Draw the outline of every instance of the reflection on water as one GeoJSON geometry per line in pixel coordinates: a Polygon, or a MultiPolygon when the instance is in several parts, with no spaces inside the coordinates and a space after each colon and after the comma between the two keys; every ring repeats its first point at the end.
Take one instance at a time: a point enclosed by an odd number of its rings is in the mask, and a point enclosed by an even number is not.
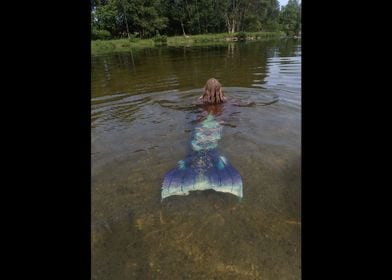
{"type": "Polygon", "coordinates": [[[301,48],[298,41],[282,40],[196,47],[142,49],[132,54],[125,52],[92,57],[92,269],[93,279],[300,279],[300,226],[300,204],[301,78],[301,48]],[[228,97],[254,102],[252,106],[236,107],[221,113],[225,120],[218,150],[237,168],[243,180],[243,200],[240,204],[235,196],[211,191],[197,192],[185,197],[169,197],[160,203],[161,186],[165,172],[176,166],[177,161],[186,157],[199,108],[191,103],[201,94],[205,81],[213,76],[220,80],[228,97]]]}

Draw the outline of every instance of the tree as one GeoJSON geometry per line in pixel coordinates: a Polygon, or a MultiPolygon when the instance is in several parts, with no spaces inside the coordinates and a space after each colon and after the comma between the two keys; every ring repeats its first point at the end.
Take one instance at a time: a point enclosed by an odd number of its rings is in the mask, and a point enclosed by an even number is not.
{"type": "Polygon", "coordinates": [[[279,2],[276,0],[228,0],[226,10],[226,25],[229,33],[233,33],[239,31],[261,31],[265,25],[265,29],[269,29],[273,26],[277,30],[277,26],[279,11],[279,2]]]}
{"type": "Polygon", "coordinates": [[[94,18],[92,22],[92,25],[100,30],[108,30],[111,34],[112,37],[123,37],[125,34],[129,38],[131,33],[139,32],[142,37],[149,37],[153,36],[158,32],[166,28],[167,20],[160,12],[161,4],[160,0],[108,0],[102,1],[96,0],[92,2],[92,10],[94,13],[94,18]]]}
{"type": "Polygon", "coordinates": [[[114,1],[108,1],[108,2],[104,4],[100,3],[100,5],[96,6],[95,12],[94,15],[95,27],[99,30],[106,30],[110,32],[113,37],[116,33],[117,31],[117,25],[116,20],[117,10],[114,4],[114,1]]]}
{"type": "Polygon", "coordinates": [[[109,31],[111,38],[131,37],[138,33],[141,38],[149,38],[157,34],[174,35],[217,33],[225,32],[234,33],[240,31],[277,31],[282,25],[287,33],[299,32],[300,24],[300,7],[297,0],[290,0],[281,13],[278,0],[91,0],[91,24],[93,32],[106,38],[109,31]]]}
{"type": "Polygon", "coordinates": [[[297,0],[289,0],[287,5],[283,7],[280,17],[280,21],[282,25],[283,30],[289,35],[293,35],[294,34],[298,35],[300,26],[300,7],[297,0]]]}
{"type": "Polygon", "coordinates": [[[182,0],[162,0],[162,9],[161,9],[164,16],[168,19],[168,23],[166,28],[165,31],[170,34],[177,34],[175,35],[181,34],[186,35],[186,32],[184,27],[185,13],[184,9],[183,2],[182,0]]]}

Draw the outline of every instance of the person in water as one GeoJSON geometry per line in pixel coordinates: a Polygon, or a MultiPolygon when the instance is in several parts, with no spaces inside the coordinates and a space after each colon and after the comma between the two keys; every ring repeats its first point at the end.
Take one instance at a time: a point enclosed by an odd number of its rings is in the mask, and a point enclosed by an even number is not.
{"type": "Polygon", "coordinates": [[[202,103],[213,104],[219,104],[224,102],[228,100],[227,99],[224,94],[223,89],[220,83],[217,79],[213,78],[209,78],[211,79],[207,80],[206,84],[204,88],[204,93],[199,98],[199,99],[202,103]]]}
{"type": "MultiPolygon", "coordinates": [[[[192,103],[200,108],[199,114],[196,118],[196,121],[200,121],[204,119],[207,115],[211,114],[215,117],[221,116],[223,112],[224,103],[227,103],[228,99],[224,94],[223,88],[219,81],[214,78],[210,78],[206,83],[204,87],[204,91],[202,95],[196,100],[192,103]]],[[[224,122],[221,119],[220,123],[224,122]]]]}
{"type": "Polygon", "coordinates": [[[197,119],[197,124],[193,131],[190,143],[190,152],[185,159],[179,161],[177,167],[166,173],[162,185],[161,200],[172,195],[188,195],[190,191],[213,189],[218,192],[230,193],[242,198],[243,196],[241,176],[224,156],[220,155],[217,149],[218,142],[221,138],[223,127],[220,122],[215,118],[222,114],[223,109],[222,105],[228,100],[224,94],[222,86],[217,79],[211,78],[206,83],[203,94],[197,99],[196,104],[201,106],[203,113],[197,119]]]}
{"type": "MultiPolygon", "coordinates": [[[[210,78],[206,83],[204,88],[204,92],[198,99],[195,103],[197,105],[214,105],[226,103],[229,99],[224,95],[224,91],[222,85],[218,80],[214,78],[210,78]]],[[[250,106],[256,103],[252,101],[245,101],[237,99],[231,98],[230,99],[229,105],[241,107],[245,107],[250,106]]],[[[219,106],[208,106],[202,108],[214,110],[212,109],[222,108],[219,106]]]]}

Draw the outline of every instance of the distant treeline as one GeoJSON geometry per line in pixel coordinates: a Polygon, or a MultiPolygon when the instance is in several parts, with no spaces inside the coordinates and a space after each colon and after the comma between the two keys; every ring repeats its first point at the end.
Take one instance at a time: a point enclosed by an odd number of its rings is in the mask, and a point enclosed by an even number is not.
{"type": "Polygon", "coordinates": [[[157,35],[164,35],[168,36],[206,34],[228,32],[228,33],[243,32],[274,31],[284,31],[288,35],[297,35],[300,31],[301,6],[297,0],[289,0],[287,5],[280,7],[278,0],[92,0],[91,12],[92,39],[139,38],[151,38],[157,35]]]}

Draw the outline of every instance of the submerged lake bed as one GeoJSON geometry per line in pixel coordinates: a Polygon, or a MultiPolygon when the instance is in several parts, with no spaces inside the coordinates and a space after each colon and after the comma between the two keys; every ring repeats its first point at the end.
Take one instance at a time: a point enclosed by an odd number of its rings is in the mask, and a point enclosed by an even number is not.
{"type": "Polygon", "coordinates": [[[301,44],[299,40],[283,39],[243,43],[232,43],[193,47],[164,47],[92,56],[91,134],[92,156],[91,214],[92,279],[301,279],[301,44]],[[243,199],[240,203],[234,195],[209,191],[196,191],[187,196],[171,196],[161,202],[161,186],[165,173],[186,157],[196,111],[192,103],[202,94],[205,81],[212,77],[217,78],[222,84],[226,96],[246,101],[252,101],[256,104],[229,112],[218,147],[219,152],[226,157],[241,175],[243,182],[243,199]]]}

